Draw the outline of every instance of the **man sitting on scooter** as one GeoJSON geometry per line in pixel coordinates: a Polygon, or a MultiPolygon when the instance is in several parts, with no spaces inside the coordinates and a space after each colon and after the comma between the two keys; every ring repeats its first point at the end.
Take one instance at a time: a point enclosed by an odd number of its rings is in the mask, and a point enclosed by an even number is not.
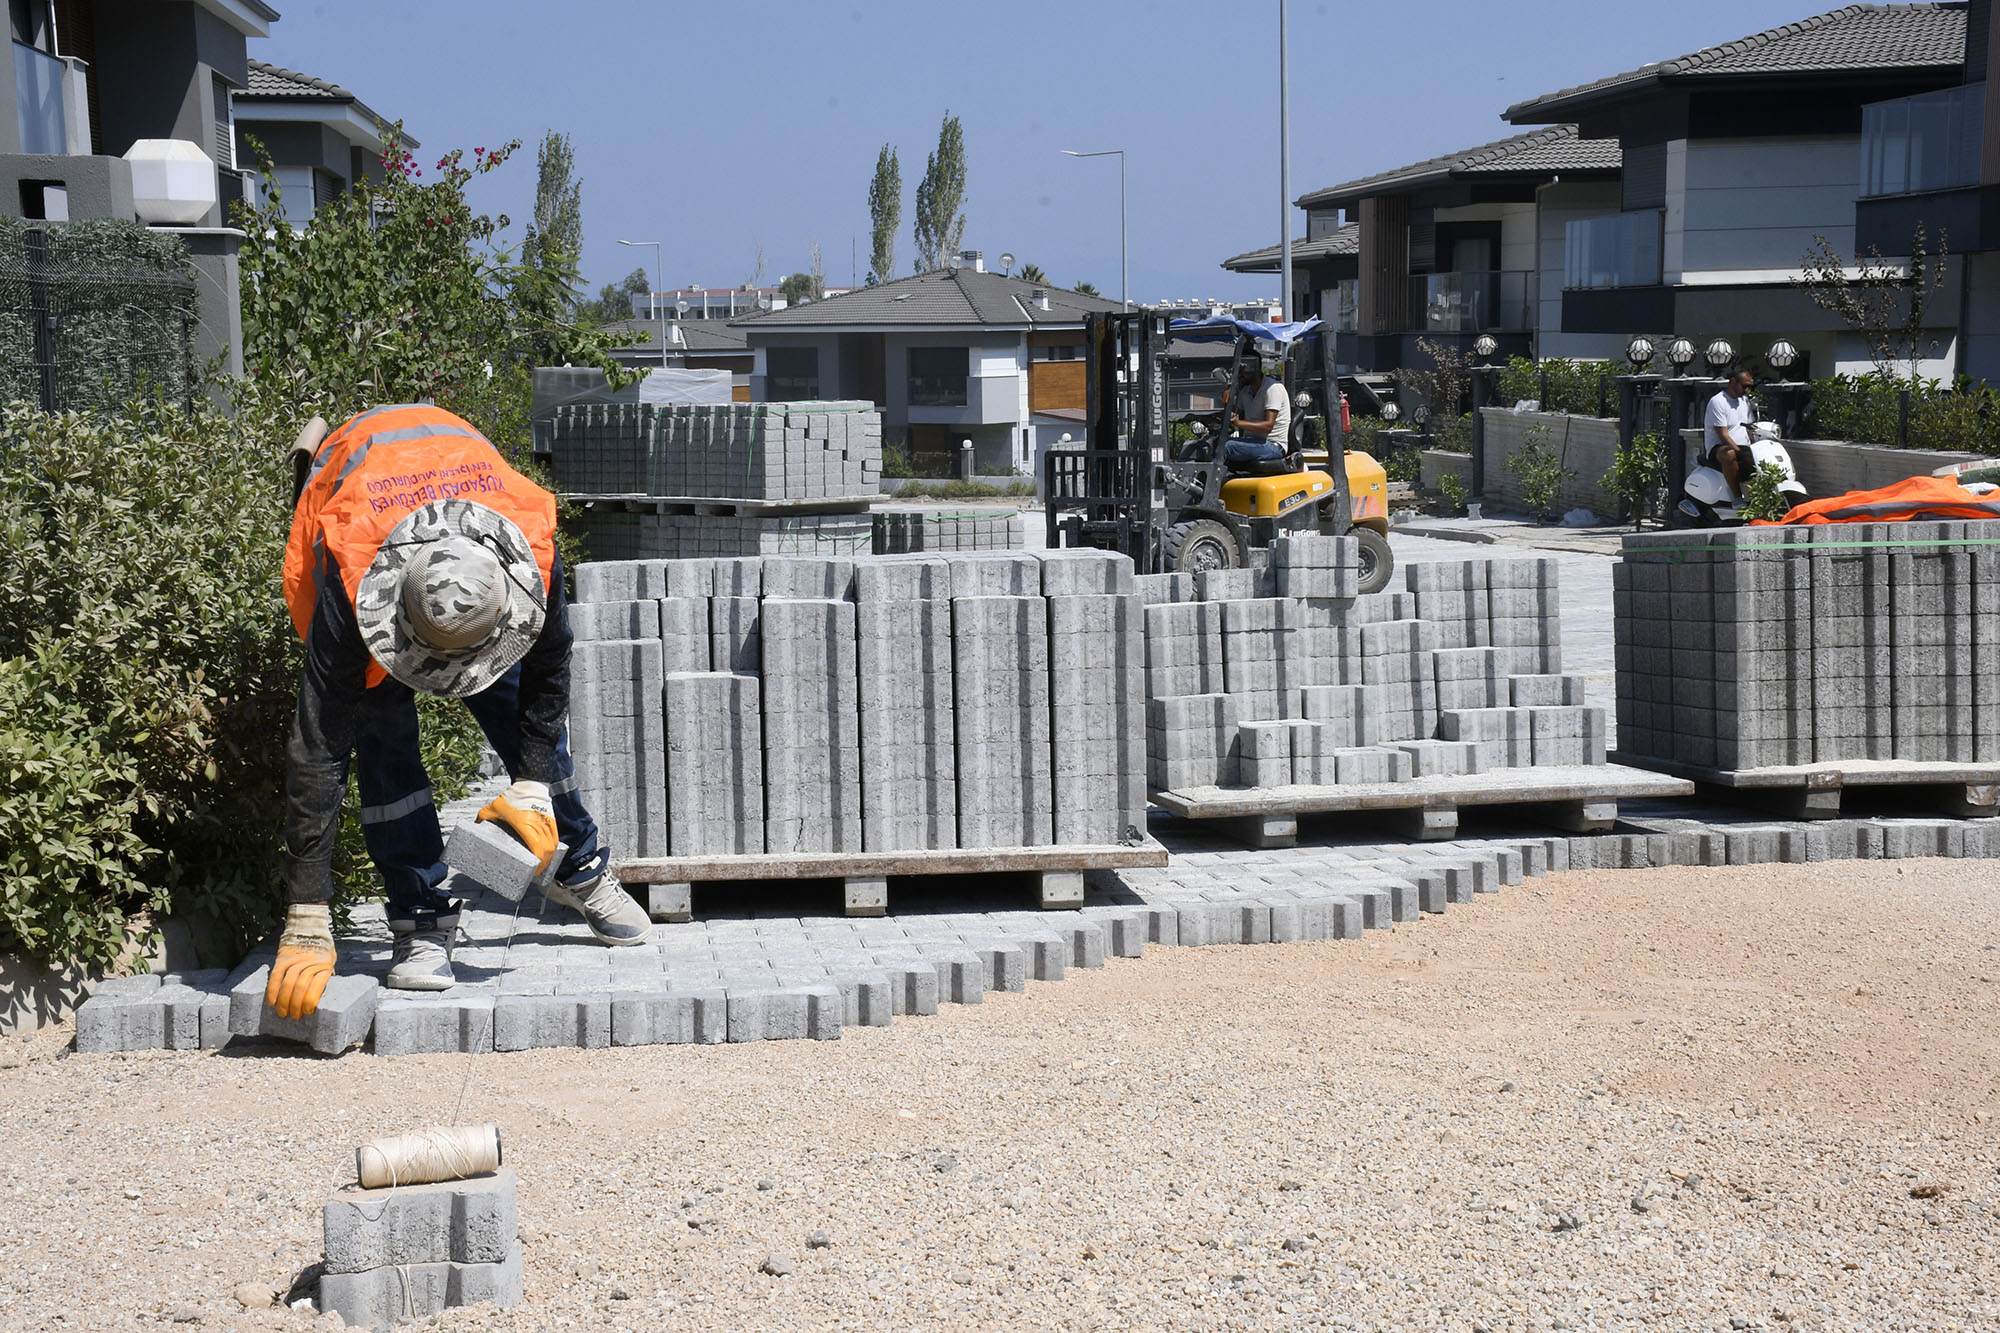
{"type": "Polygon", "coordinates": [[[1693,466],[1709,465],[1720,472],[1736,495],[1741,496],[1744,483],[1756,467],[1750,450],[1752,426],[1755,420],[1755,409],[1750,396],[1754,383],[1752,372],[1740,363],[1731,367],[1724,388],[1710,399],[1704,414],[1703,455],[1693,461],[1693,466]]]}
{"type": "Polygon", "coordinates": [[[1237,387],[1230,400],[1230,426],[1233,433],[1224,448],[1224,463],[1232,465],[1273,462],[1287,454],[1291,407],[1289,397],[1281,381],[1263,374],[1261,361],[1253,351],[1244,356],[1239,368],[1237,387]]]}

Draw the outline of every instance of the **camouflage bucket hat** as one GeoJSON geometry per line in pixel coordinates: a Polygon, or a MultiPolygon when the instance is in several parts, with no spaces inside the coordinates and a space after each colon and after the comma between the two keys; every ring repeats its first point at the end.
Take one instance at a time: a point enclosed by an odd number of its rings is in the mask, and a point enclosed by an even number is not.
{"type": "Polygon", "coordinates": [[[371,655],[396,679],[418,691],[448,697],[465,697],[482,692],[522,658],[538,636],[546,614],[543,579],[530,544],[517,525],[499,512],[455,498],[429,503],[403,518],[384,540],[359,589],[356,604],[358,625],[371,655]]]}

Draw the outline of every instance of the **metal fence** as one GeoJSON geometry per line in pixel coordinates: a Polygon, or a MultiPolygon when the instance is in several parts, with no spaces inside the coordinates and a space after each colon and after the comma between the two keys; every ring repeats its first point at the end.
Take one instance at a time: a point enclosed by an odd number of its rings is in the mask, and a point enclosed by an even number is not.
{"type": "Polygon", "coordinates": [[[0,400],[35,402],[45,410],[113,410],[137,394],[154,394],[190,406],[201,379],[194,350],[199,308],[192,267],[178,241],[128,223],[86,222],[10,226],[0,230],[0,400]]]}

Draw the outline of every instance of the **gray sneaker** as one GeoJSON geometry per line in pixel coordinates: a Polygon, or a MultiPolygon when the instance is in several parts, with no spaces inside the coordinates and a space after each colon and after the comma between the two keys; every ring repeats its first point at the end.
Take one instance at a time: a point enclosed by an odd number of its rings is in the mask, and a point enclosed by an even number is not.
{"type": "Polygon", "coordinates": [[[592,932],[600,942],[615,947],[638,945],[649,939],[652,924],[650,918],[613,874],[607,871],[572,886],[553,884],[546,889],[546,896],[552,901],[579,911],[592,932]]]}
{"type": "Polygon", "coordinates": [[[392,989],[419,991],[441,991],[451,988],[456,981],[451,962],[451,953],[456,943],[459,921],[458,903],[454,903],[448,912],[414,911],[405,916],[392,917],[389,923],[394,939],[392,964],[383,984],[392,989]]]}

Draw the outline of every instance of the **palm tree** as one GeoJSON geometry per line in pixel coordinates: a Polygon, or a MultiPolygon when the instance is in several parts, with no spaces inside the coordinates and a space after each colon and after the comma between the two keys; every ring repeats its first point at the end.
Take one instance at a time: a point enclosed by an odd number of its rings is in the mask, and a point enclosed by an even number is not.
{"type": "Polygon", "coordinates": [[[1045,273],[1039,266],[1032,263],[1024,263],[1019,267],[1018,276],[1029,282],[1046,284],[1048,280],[1045,273]]]}
{"type": "Polygon", "coordinates": [[[1076,283],[1072,290],[1079,294],[1092,297],[1099,297],[1101,294],[1094,284],[1081,281],[1076,283]]]}

